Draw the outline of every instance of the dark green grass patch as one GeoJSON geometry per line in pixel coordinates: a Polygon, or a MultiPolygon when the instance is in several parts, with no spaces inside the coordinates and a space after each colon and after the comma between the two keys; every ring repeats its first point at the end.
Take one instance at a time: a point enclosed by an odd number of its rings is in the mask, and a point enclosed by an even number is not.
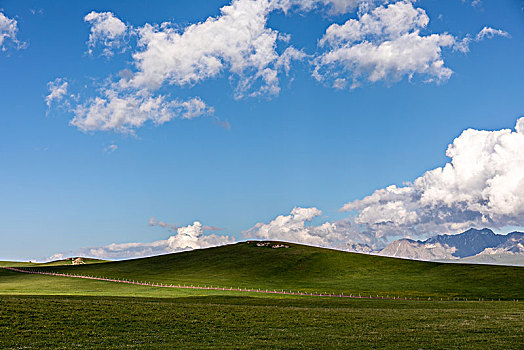
{"type": "Polygon", "coordinates": [[[520,303],[508,302],[417,302],[332,299],[293,298],[279,299],[227,297],[221,296],[162,299],[102,297],[28,296],[0,296],[0,349],[37,348],[69,349],[74,348],[201,348],[205,347],[226,348],[345,348],[361,349],[382,348],[413,349],[516,349],[523,343],[524,309],[520,303]]]}

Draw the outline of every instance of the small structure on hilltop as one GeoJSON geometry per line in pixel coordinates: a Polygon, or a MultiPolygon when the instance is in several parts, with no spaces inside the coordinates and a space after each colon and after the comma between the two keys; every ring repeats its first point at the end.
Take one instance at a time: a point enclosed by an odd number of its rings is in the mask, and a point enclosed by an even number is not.
{"type": "Polygon", "coordinates": [[[289,248],[289,246],[287,245],[281,244],[278,244],[270,246],[274,249],[283,248],[289,248]]]}
{"type": "MultiPolygon", "coordinates": [[[[289,248],[289,246],[284,244],[283,244],[264,241],[260,242],[257,242],[256,245],[258,247],[270,247],[274,249],[285,248],[289,248]]],[[[248,244],[250,243],[252,242],[248,242],[248,244]]]]}
{"type": "Polygon", "coordinates": [[[78,257],[76,258],[71,258],[72,264],[72,265],[76,265],[85,264],[85,262],[82,258],[78,257]]]}

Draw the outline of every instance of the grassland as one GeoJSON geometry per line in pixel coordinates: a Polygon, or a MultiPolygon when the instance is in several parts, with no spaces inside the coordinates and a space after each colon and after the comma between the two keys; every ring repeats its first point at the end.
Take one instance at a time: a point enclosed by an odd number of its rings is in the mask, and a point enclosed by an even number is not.
{"type": "MultiPolygon", "coordinates": [[[[290,248],[274,249],[267,247],[258,247],[254,244],[241,243],[226,246],[147,258],[88,265],[40,266],[38,270],[89,275],[159,283],[269,289],[352,294],[444,299],[452,298],[485,299],[524,299],[524,268],[500,266],[433,263],[366,255],[293,244],[289,244],[290,248]]],[[[34,289],[26,288],[27,294],[42,293],[43,287],[36,283],[34,289]]],[[[82,292],[72,286],[66,292],[74,295],[82,292]]],[[[51,294],[54,288],[46,289],[51,294]]],[[[4,290],[0,285],[0,294],[4,290]]]]}
{"type": "MultiPolygon", "coordinates": [[[[6,261],[0,261],[0,267],[6,266],[13,267],[32,267],[36,268],[40,267],[59,266],[68,265],[72,265],[71,260],[65,259],[58,260],[42,263],[28,262],[6,261]]],[[[90,258],[82,258],[83,264],[90,264],[107,262],[107,260],[96,259],[90,258]]]]}
{"type": "Polygon", "coordinates": [[[412,349],[517,349],[522,343],[524,309],[519,303],[501,302],[424,302],[307,299],[280,299],[229,297],[222,296],[167,299],[98,297],[30,296],[2,296],[0,301],[0,348],[104,348],[109,349],[132,348],[201,348],[205,347],[226,348],[340,348],[369,349],[373,348],[412,349]]]}
{"type": "MultiPolygon", "coordinates": [[[[25,264],[25,268],[159,283],[333,292],[349,294],[396,295],[403,297],[419,297],[426,301],[380,300],[304,297],[224,291],[161,288],[54,276],[26,274],[0,269],[0,348],[191,348],[213,347],[224,348],[374,348],[423,349],[517,349],[524,341],[524,303],[509,301],[486,301],[524,299],[524,268],[496,266],[429,263],[356,254],[291,244],[289,248],[274,249],[245,243],[142,259],[71,266],[57,262],[49,266],[25,264]],[[444,301],[456,297],[467,297],[469,301],[444,301]]],[[[24,263],[10,264],[21,268],[24,263]]]]}

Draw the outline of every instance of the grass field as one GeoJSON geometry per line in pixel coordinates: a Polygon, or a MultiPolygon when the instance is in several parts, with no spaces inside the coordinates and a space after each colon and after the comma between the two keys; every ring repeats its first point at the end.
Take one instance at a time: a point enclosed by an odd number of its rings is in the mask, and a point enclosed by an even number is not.
{"type": "Polygon", "coordinates": [[[237,348],[348,348],[361,349],[382,348],[415,349],[517,349],[522,343],[524,309],[519,303],[503,302],[423,302],[307,299],[280,299],[229,297],[221,296],[166,299],[98,297],[29,296],[2,296],[0,306],[0,334],[10,336],[0,336],[0,348],[127,348],[131,347],[162,348],[192,348],[196,347],[237,348]]]}
{"type": "MultiPolygon", "coordinates": [[[[72,261],[65,259],[59,260],[42,263],[26,262],[1,261],[0,262],[0,267],[6,266],[15,267],[32,267],[36,268],[40,267],[59,266],[67,265],[72,266],[72,261]]],[[[81,258],[85,264],[90,264],[108,262],[105,260],[89,258],[81,258]]]]}
{"type": "Polygon", "coordinates": [[[275,249],[243,243],[233,245],[142,259],[71,266],[56,262],[48,266],[31,264],[2,262],[3,266],[24,266],[39,270],[166,283],[312,291],[320,291],[419,297],[426,301],[378,300],[293,296],[224,291],[160,288],[64,277],[27,274],[0,269],[0,349],[37,348],[197,348],[208,347],[231,348],[342,348],[455,349],[518,349],[524,341],[524,304],[520,302],[487,300],[500,298],[504,300],[524,299],[524,268],[511,267],[430,263],[349,253],[291,244],[289,249],[275,249]],[[469,301],[439,301],[455,297],[467,297],[469,301]]]}
{"type": "MultiPolygon", "coordinates": [[[[269,247],[258,247],[254,244],[240,243],[232,245],[140,259],[97,264],[38,267],[41,271],[52,271],[159,283],[252,288],[369,295],[394,296],[413,298],[445,298],[524,299],[524,267],[432,263],[359,254],[293,244],[287,249],[273,249],[269,247]]],[[[35,281],[32,286],[23,287],[27,294],[41,293],[45,289],[35,281]]],[[[66,294],[82,294],[82,287],[78,291],[72,286],[66,290],[66,294]]],[[[45,288],[50,294],[57,289],[51,286],[51,290],[45,288]]],[[[16,280],[13,288],[18,289],[16,280]]],[[[4,293],[0,283],[0,293],[4,293]]]]}

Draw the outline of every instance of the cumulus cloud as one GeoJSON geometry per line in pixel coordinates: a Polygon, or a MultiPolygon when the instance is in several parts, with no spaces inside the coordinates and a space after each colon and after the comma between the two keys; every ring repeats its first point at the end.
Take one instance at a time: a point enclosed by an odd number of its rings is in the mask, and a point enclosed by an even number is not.
{"type": "Polygon", "coordinates": [[[490,39],[496,36],[509,37],[510,37],[509,33],[505,31],[499,29],[495,29],[490,27],[484,27],[477,35],[475,40],[480,41],[486,38],[490,39]]]}
{"type": "MultiPolygon", "coordinates": [[[[467,52],[471,41],[478,41],[495,36],[508,36],[505,32],[487,27],[476,35],[459,40],[450,34],[421,34],[428,29],[429,17],[423,9],[414,7],[411,0],[392,2],[388,0],[232,0],[229,4],[221,8],[218,15],[184,27],[171,22],[159,24],[149,23],[139,26],[128,24],[111,12],[89,12],[84,19],[91,27],[87,44],[89,53],[99,47],[105,55],[126,51],[130,54],[128,67],[106,78],[102,84],[98,84],[95,98],[78,94],[78,100],[68,108],[74,115],[71,124],[83,131],[112,131],[130,133],[150,122],[158,126],[176,118],[188,119],[213,113],[213,109],[205,104],[201,98],[185,99],[173,98],[166,91],[177,88],[190,88],[210,79],[227,78],[234,87],[234,97],[238,99],[258,96],[273,97],[279,95],[282,77],[291,72],[294,61],[309,61],[313,66],[313,77],[338,89],[359,87],[363,82],[392,81],[419,76],[426,81],[442,82],[450,78],[452,70],[445,66],[442,50],[446,48],[467,52]],[[271,14],[279,11],[287,13],[314,11],[331,14],[357,13],[357,17],[342,24],[332,24],[320,38],[317,53],[309,54],[291,44],[291,36],[270,27],[267,22],[271,14]]],[[[62,100],[65,94],[57,90],[55,95],[50,94],[46,102],[62,100]]]]}
{"type": "Polygon", "coordinates": [[[53,81],[47,83],[49,94],[45,97],[45,101],[49,109],[54,102],[59,102],[64,100],[68,95],[68,90],[69,84],[64,78],[58,78],[53,81]]]}
{"type": "Polygon", "coordinates": [[[136,129],[141,127],[147,122],[151,122],[155,125],[161,125],[175,118],[190,119],[213,113],[213,108],[209,107],[198,97],[186,100],[172,99],[167,95],[158,94],[153,95],[147,90],[136,91],[116,89],[111,87],[101,89],[102,95],[88,100],[82,104],[78,104],[73,110],[74,116],[70,124],[85,132],[92,131],[106,131],[110,130],[123,133],[133,133],[136,129]]]}
{"type": "Polygon", "coordinates": [[[88,42],[88,51],[91,55],[95,47],[99,46],[103,47],[103,54],[107,56],[113,55],[113,51],[118,48],[120,48],[124,45],[126,37],[129,33],[129,29],[127,25],[118,18],[111,12],[98,12],[92,11],[84,17],[84,21],[89,23],[91,25],[91,29],[88,42]]]}
{"type": "MultiPolygon", "coordinates": [[[[276,95],[280,92],[278,75],[282,60],[277,50],[278,31],[267,27],[268,14],[275,8],[270,0],[233,0],[231,4],[223,7],[219,16],[209,18],[203,22],[190,25],[180,31],[170,24],[157,25],[147,24],[137,29],[139,48],[133,55],[137,71],[129,83],[136,87],[158,88],[165,83],[182,86],[191,86],[204,80],[216,77],[226,70],[237,82],[235,94],[237,98],[264,94],[276,95]]],[[[292,59],[299,59],[303,57],[296,51],[287,51],[286,62],[292,59]]]]}
{"type": "Polygon", "coordinates": [[[491,39],[497,36],[508,38],[511,37],[509,33],[505,31],[498,29],[491,28],[486,26],[478,32],[476,36],[472,37],[471,35],[466,35],[462,40],[458,40],[455,42],[454,49],[464,52],[469,52],[469,47],[472,42],[479,42],[485,39],[491,39]]]}
{"type": "Polygon", "coordinates": [[[303,243],[322,246],[328,244],[332,235],[335,230],[335,225],[328,223],[318,226],[306,226],[306,223],[311,221],[314,218],[322,214],[321,210],[314,208],[306,208],[296,207],[291,211],[290,215],[280,215],[268,223],[258,223],[253,227],[243,233],[245,237],[254,238],[258,238],[268,240],[274,239],[292,242],[303,243]]]}
{"type": "Polygon", "coordinates": [[[376,191],[367,197],[347,203],[340,210],[350,212],[349,218],[334,222],[326,222],[317,226],[311,224],[311,220],[323,214],[318,208],[294,208],[289,215],[281,215],[267,223],[259,223],[243,233],[246,238],[257,238],[267,240],[280,240],[348,250],[355,243],[363,243],[374,249],[382,248],[392,239],[403,237],[427,237],[435,234],[460,232],[472,227],[484,227],[499,228],[507,226],[521,226],[524,221],[524,151],[524,117],[517,120],[515,130],[506,129],[491,131],[467,129],[449,145],[446,154],[451,160],[443,166],[426,172],[420,177],[403,186],[392,185],[376,191]]]}
{"type": "MultiPolygon", "coordinates": [[[[484,227],[499,228],[507,226],[521,226],[524,221],[524,135],[524,117],[518,119],[514,130],[506,129],[492,131],[469,129],[463,131],[448,147],[446,154],[451,160],[443,166],[426,172],[414,181],[403,186],[392,185],[376,191],[365,198],[349,202],[340,209],[351,213],[349,218],[334,222],[327,221],[319,225],[313,225],[310,221],[322,215],[322,211],[314,207],[309,208],[295,207],[289,215],[280,215],[267,223],[258,223],[243,233],[244,237],[268,240],[280,240],[341,249],[350,249],[356,243],[363,243],[374,249],[383,248],[392,238],[405,237],[426,237],[441,233],[454,233],[473,227],[484,227]]],[[[75,255],[114,259],[144,256],[208,247],[235,242],[234,238],[222,235],[203,235],[204,230],[221,230],[217,227],[204,226],[196,220],[192,225],[180,227],[157,220],[153,216],[148,225],[166,228],[177,233],[167,239],[148,243],[125,243],[85,249],[75,255]]]]}
{"type": "Polygon", "coordinates": [[[491,131],[467,129],[449,145],[446,154],[451,160],[442,167],[428,171],[411,183],[400,187],[394,185],[376,191],[363,199],[352,201],[343,206],[342,210],[354,213],[353,224],[361,227],[363,231],[374,232],[379,239],[395,236],[424,236],[437,233],[452,233],[472,227],[485,227],[498,228],[506,226],[520,226],[524,221],[524,151],[524,118],[519,118],[514,131],[507,129],[491,131]]]}
{"type": "Polygon", "coordinates": [[[1,10],[0,12],[0,51],[6,51],[8,43],[17,49],[23,48],[25,46],[23,42],[19,41],[17,37],[18,30],[18,24],[16,20],[12,18],[7,17],[1,10]]]}
{"type": "MultiPolygon", "coordinates": [[[[200,222],[196,221],[191,225],[181,227],[176,229],[176,233],[165,240],[160,240],[148,243],[140,243],[136,242],[130,243],[115,243],[100,247],[85,248],[75,252],[75,256],[82,256],[106,259],[121,259],[143,257],[162,254],[205,248],[227,244],[236,242],[233,238],[228,236],[212,234],[208,235],[203,234],[205,227],[200,222]]],[[[63,254],[55,254],[54,257],[63,256],[63,254]]],[[[156,224],[159,223],[153,219],[156,224]]]]}
{"type": "Polygon", "coordinates": [[[425,29],[429,22],[429,18],[423,9],[414,7],[410,1],[400,1],[386,6],[380,6],[368,12],[360,12],[357,19],[350,19],[341,25],[335,24],[328,27],[324,35],[319,42],[320,46],[328,49],[318,56],[315,61],[314,77],[320,81],[335,81],[338,87],[345,80],[350,80],[353,86],[357,86],[362,79],[374,82],[381,80],[395,81],[407,76],[411,78],[417,73],[430,81],[445,81],[452,75],[452,71],[444,65],[444,61],[442,57],[442,48],[454,46],[455,38],[449,34],[438,34],[422,35],[421,30],[425,29]]]}
{"type": "Polygon", "coordinates": [[[327,9],[328,14],[343,14],[351,12],[360,6],[364,6],[368,8],[374,6],[375,4],[388,3],[390,0],[274,0],[273,2],[274,6],[286,12],[292,9],[296,9],[302,11],[322,10],[327,9]]]}
{"type": "Polygon", "coordinates": [[[383,246],[385,242],[376,239],[374,235],[359,231],[352,223],[346,220],[335,222],[326,222],[317,226],[310,224],[311,220],[322,215],[322,211],[314,207],[309,208],[295,207],[289,215],[280,215],[268,223],[259,223],[242,233],[247,238],[254,238],[266,240],[278,240],[327,247],[343,249],[348,247],[348,244],[355,242],[364,243],[374,247],[383,246]]]}
{"type": "MultiPolygon", "coordinates": [[[[122,70],[118,81],[111,77],[107,79],[104,88],[99,88],[96,98],[84,98],[71,111],[75,114],[70,124],[84,131],[110,130],[127,133],[132,132],[149,121],[158,126],[175,118],[189,119],[213,113],[213,108],[208,106],[198,97],[187,100],[174,99],[157,91],[167,86],[191,87],[205,80],[218,77],[225,72],[235,85],[235,97],[240,98],[248,96],[274,96],[280,92],[280,75],[289,73],[292,61],[302,59],[307,56],[301,51],[289,46],[276,50],[281,44],[285,44],[285,35],[267,27],[268,14],[276,8],[271,0],[233,0],[230,5],[222,7],[220,15],[182,28],[167,21],[160,25],[147,23],[137,28],[126,24],[110,12],[91,12],[85,16],[85,21],[92,25],[88,43],[89,53],[97,46],[103,47],[104,55],[111,55],[116,48],[121,48],[131,34],[138,41],[131,54],[133,69],[122,70]]],[[[57,99],[63,95],[56,95],[57,99]]]]}

